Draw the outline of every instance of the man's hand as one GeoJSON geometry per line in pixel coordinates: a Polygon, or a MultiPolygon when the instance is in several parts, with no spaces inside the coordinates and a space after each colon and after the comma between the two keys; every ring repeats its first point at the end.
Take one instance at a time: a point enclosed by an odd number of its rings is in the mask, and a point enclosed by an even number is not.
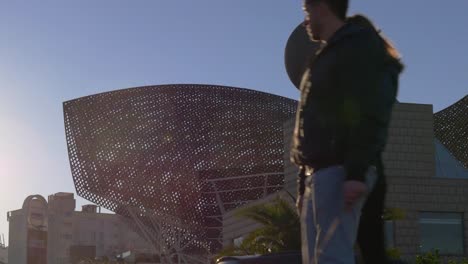
{"type": "Polygon", "coordinates": [[[296,200],[296,205],[299,217],[300,216],[301,216],[302,209],[303,203],[303,195],[298,195],[297,199],[296,200]]]}
{"type": "Polygon", "coordinates": [[[368,189],[365,183],[358,181],[351,180],[349,181],[345,181],[344,184],[344,191],[345,209],[349,211],[350,211],[355,204],[361,197],[367,193],[368,189]]]}

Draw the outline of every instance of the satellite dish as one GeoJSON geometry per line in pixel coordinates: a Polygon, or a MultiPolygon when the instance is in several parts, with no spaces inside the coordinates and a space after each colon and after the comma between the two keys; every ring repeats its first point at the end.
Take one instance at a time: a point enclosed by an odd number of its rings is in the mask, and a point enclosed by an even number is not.
{"type": "Polygon", "coordinates": [[[285,53],[285,64],[287,73],[291,81],[297,89],[300,89],[300,85],[304,72],[306,71],[309,60],[314,56],[317,50],[320,46],[320,42],[312,42],[309,37],[305,28],[301,22],[295,29],[291,34],[287,42],[285,53]]]}

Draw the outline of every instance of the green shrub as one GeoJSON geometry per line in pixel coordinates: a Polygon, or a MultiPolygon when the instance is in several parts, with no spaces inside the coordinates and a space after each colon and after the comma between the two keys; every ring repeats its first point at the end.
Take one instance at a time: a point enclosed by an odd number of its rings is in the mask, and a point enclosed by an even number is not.
{"type": "MultiPolygon", "coordinates": [[[[442,262],[442,258],[440,256],[439,250],[433,250],[433,251],[423,254],[425,255],[420,255],[416,256],[416,259],[415,264],[439,264],[444,263],[446,262],[442,262]]],[[[448,260],[447,264],[468,264],[468,259],[464,259],[459,261],[455,260],[448,260]]]]}
{"type": "Polygon", "coordinates": [[[468,264],[468,259],[465,258],[465,259],[458,261],[454,260],[450,260],[446,263],[449,264],[468,264]]]}
{"type": "Polygon", "coordinates": [[[387,256],[392,260],[400,260],[401,258],[401,253],[399,249],[395,248],[388,248],[386,251],[387,256]]]}
{"type": "Polygon", "coordinates": [[[420,255],[416,256],[416,259],[415,264],[441,264],[441,260],[439,252],[439,250],[433,250],[435,251],[428,252],[423,255],[420,255]]]}

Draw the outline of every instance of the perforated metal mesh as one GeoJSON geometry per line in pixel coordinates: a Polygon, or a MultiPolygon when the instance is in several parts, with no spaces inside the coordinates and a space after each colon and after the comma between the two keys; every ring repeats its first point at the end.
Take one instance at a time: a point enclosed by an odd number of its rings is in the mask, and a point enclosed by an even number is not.
{"type": "Polygon", "coordinates": [[[435,134],[437,138],[464,166],[464,167],[468,169],[468,96],[466,96],[454,104],[439,112],[434,115],[434,122],[435,134]]]}
{"type": "Polygon", "coordinates": [[[167,223],[158,223],[158,226],[171,225],[187,231],[189,239],[205,243],[212,252],[220,247],[222,213],[281,189],[283,182],[283,123],[294,116],[296,109],[296,101],[278,96],[240,88],[203,85],[163,85],[122,90],[85,97],[64,102],[64,114],[66,135],[72,174],[78,195],[120,214],[139,217],[140,224],[152,229],[151,219],[166,219],[167,223]]]}

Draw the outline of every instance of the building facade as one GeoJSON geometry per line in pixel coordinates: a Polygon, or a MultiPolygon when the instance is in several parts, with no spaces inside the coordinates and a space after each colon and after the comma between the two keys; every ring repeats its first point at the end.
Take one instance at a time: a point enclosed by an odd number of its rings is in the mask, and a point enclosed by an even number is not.
{"type": "Polygon", "coordinates": [[[113,259],[119,254],[130,251],[132,252],[151,253],[151,248],[147,242],[129,228],[128,222],[120,216],[113,214],[101,213],[95,205],[84,205],[81,211],[75,211],[76,202],[72,193],[57,193],[49,196],[47,202],[42,196],[31,196],[26,199],[22,209],[8,212],[9,229],[9,263],[20,264],[40,263],[59,264],[76,263],[80,260],[89,258],[102,257],[113,259]]]}
{"type": "Polygon", "coordinates": [[[1,245],[0,248],[0,264],[7,264],[8,262],[8,248],[3,245],[1,245]]]}
{"type": "MultiPolygon", "coordinates": [[[[439,249],[442,255],[450,257],[468,256],[468,171],[464,166],[463,153],[458,151],[458,158],[436,137],[434,132],[439,124],[434,124],[434,116],[431,105],[400,103],[394,107],[387,148],[383,156],[388,186],[386,204],[387,208],[400,208],[404,213],[403,219],[386,222],[388,247],[399,249],[404,258],[410,258],[433,249],[439,249]]],[[[233,243],[258,227],[254,222],[236,217],[236,209],[224,215],[223,221],[223,241],[225,246],[233,243]]],[[[294,119],[285,123],[285,150],[284,154],[285,184],[284,192],[296,194],[297,167],[289,161],[289,153],[294,125],[294,119]]],[[[467,97],[451,107],[467,109],[467,97]],[[460,102],[464,103],[464,108],[459,106],[460,102]]],[[[273,199],[273,195],[255,203],[267,202],[273,199]]],[[[458,133],[463,134],[458,127],[458,133]]],[[[466,138],[461,140],[466,144],[466,138]]],[[[464,124],[466,130],[466,118],[464,124]]]]}

